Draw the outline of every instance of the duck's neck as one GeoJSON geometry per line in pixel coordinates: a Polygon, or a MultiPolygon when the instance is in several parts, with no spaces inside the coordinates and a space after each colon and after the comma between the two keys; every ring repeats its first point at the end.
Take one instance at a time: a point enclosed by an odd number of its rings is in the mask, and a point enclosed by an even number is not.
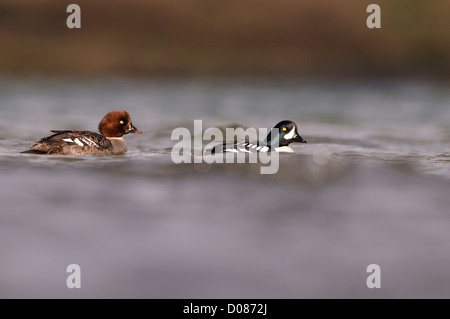
{"type": "Polygon", "coordinates": [[[277,130],[272,129],[264,141],[265,144],[266,142],[266,145],[272,148],[275,147],[282,147],[290,145],[288,144],[284,138],[281,138],[280,140],[279,133],[277,130]]]}
{"type": "Polygon", "coordinates": [[[117,154],[121,154],[127,152],[127,147],[125,142],[123,138],[121,137],[107,137],[107,139],[111,142],[112,146],[112,153],[117,154]]]}

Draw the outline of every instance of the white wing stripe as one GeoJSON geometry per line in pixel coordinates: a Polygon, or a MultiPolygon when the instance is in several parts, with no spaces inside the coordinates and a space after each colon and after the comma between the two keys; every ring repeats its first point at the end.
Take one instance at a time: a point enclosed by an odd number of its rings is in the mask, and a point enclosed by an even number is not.
{"type": "Polygon", "coordinates": [[[81,140],[85,143],[90,146],[94,146],[98,147],[98,146],[95,142],[90,139],[86,137],[83,137],[81,140]]]}
{"type": "Polygon", "coordinates": [[[77,137],[74,141],[77,145],[81,146],[85,146],[84,145],[77,137]]]}
{"type": "Polygon", "coordinates": [[[70,137],[62,140],[68,143],[74,143],[78,145],[79,146],[83,147],[86,145],[87,145],[91,147],[93,146],[98,147],[98,144],[96,143],[92,140],[86,137],[81,137],[79,138],[75,138],[75,140],[72,140],[70,137]]]}

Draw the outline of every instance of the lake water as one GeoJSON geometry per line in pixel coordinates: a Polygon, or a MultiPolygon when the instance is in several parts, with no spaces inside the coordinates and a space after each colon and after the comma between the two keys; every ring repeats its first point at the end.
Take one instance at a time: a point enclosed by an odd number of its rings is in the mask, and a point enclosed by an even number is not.
{"type": "Polygon", "coordinates": [[[450,297],[450,90],[448,84],[415,82],[308,82],[289,80],[128,80],[18,79],[0,79],[0,297],[117,298],[351,298],[450,297]],[[175,142],[170,140],[172,130],[178,127],[192,128],[195,119],[203,119],[203,128],[234,126],[269,128],[284,118],[296,121],[307,144],[293,145],[296,154],[281,154],[279,173],[272,175],[259,175],[259,164],[172,164],[170,152],[175,142]],[[19,154],[52,129],[96,129],[99,120],[111,109],[129,110],[135,125],[145,134],[124,136],[130,152],[122,156],[43,156],[19,154]],[[66,267],[75,263],[81,266],[81,289],[68,289],[66,267]],[[377,263],[381,268],[381,289],[368,289],[366,267],[377,263]]]}

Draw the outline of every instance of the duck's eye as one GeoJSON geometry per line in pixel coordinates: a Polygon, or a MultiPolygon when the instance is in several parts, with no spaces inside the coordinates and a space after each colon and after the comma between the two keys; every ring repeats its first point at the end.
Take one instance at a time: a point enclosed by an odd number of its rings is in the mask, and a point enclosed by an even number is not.
{"type": "Polygon", "coordinates": [[[286,126],[285,128],[284,126],[282,129],[283,132],[286,132],[287,130],[286,126]]]}
{"type": "Polygon", "coordinates": [[[122,126],[124,123],[124,121],[122,120],[119,122],[122,126]]]}

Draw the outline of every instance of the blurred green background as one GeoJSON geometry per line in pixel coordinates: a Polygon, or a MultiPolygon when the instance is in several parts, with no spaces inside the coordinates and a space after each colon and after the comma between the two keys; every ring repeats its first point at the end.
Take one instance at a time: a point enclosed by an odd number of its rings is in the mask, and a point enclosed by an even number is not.
{"type": "Polygon", "coordinates": [[[281,76],[316,77],[387,77],[408,76],[450,79],[450,0],[209,0],[70,0],[1,0],[0,5],[0,73],[5,75],[28,74],[92,76],[115,75],[138,76],[281,76]],[[82,12],[82,29],[72,31],[66,27],[66,7],[71,3],[80,4],[82,12]],[[382,29],[372,30],[366,27],[366,7],[372,3],[380,4],[382,11],[382,29]]]}

